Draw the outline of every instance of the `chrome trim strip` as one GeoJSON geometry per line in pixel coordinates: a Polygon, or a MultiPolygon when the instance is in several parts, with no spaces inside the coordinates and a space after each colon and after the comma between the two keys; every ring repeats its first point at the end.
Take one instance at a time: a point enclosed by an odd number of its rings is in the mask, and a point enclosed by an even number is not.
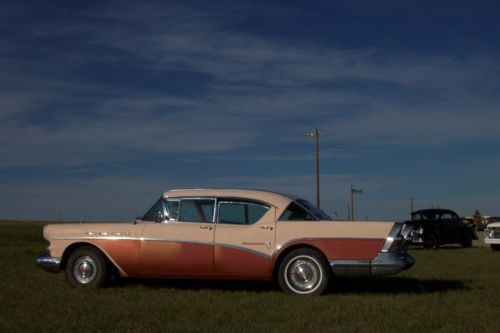
{"type": "Polygon", "coordinates": [[[268,255],[264,253],[259,252],[255,250],[235,245],[226,244],[218,243],[214,243],[215,246],[218,246],[232,248],[253,254],[264,258],[270,260],[272,260],[273,256],[272,255],[268,255]]]}
{"type": "Polygon", "coordinates": [[[329,263],[333,272],[336,277],[362,277],[371,275],[371,270],[370,268],[371,264],[371,260],[340,260],[330,260],[329,263]]]}
{"type": "MultiPolygon", "coordinates": [[[[298,198],[292,195],[287,194],[279,192],[262,189],[246,188],[186,188],[182,189],[175,189],[169,190],[163,193],[170,192],[193,191],[217,191],[234,190],[239,191],[243,190],[263,192],[280,195],[287,198],[291,200],[297,200],[298,198]]],[[[221,195],[216,198],[233,197],[233,196],[228,196],[221,195]]],[[[167,197],[163,196],[166,198],[178,198],[175,196],[171,196],[167,197]]],[[[247,199],[249,198],[234,196],[236,198],[247,199]]],[[[277,208],[276,206],[269,204],[272,206],[277,208]]]]}
{"type": "Polygon", "coordinates": [[[138,241],[142,240],[142,237],[119,236],[105,236],[107,235],[100,236],[96,236],[93,235],[89,236],[71,236],[55,237],[52,239],[57,240],[138,240],[138,241]]]}
{"type": "Polygon", "coordinates": [[[414,265],[416,259],[404,252],[395,253],[381,252],[375,259],[371,260],[330,260],[329,263],[335,276],[340,277],[352,277],[375,276],[382,276],[395,274],[401,271],[408,269],[414,265]]]}
{"type": "Polygon", "coordinates": [[[332,260],[329,260],[329,262],[332,267],[335,266],[368,266],[370,265],[370,261],[369,259],[349,260],[336,259],[332,260]]]}
{"type": "Polygon", "coordinates": [[[125,240],[148,241],[152,241],[176,243],[198,244],[218,246],[232,248],[236,249],[265,258],[271,260],[273,256],[255,250],[240,246],[230,244],[218,243],[199,241],[192,241],[173,239],[164,238],[142,237],[129,237],[107,236],[98,237],[94,236],[76,236],[72,237],[57,237],[53,239],[58,240],[125,240]]]}

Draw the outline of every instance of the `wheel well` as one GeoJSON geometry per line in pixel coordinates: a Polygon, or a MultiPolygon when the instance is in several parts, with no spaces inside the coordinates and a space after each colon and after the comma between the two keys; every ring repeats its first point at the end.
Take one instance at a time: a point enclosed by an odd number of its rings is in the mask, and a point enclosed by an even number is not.
{"type": "Polygon", "coordinates": [[[116,269],[115,265],[114,265],[104,252],[96,246],[90,243],[80,242],[78,243],[74,243],[67,247],[63,253],[61,263],[61,268],[63,271],[66,267],[66,264],[68,259],[74,251],[82,247],[90,247],[101,253],[105,259],[108,266],[109,267],[113,269],[116,269]]]}
{"type": "Polygon", "coordinates": [[[279,268],[281,264],[281,263],[286,256],[288,254],[293,251],[297,249],[303,248],[307,248],[315,250],[319,252],[322,256],[325,262],[328,263],[328,261],[323,252],[318,248],[308,244],[295,244],[291,246],[290,246],[280,253],[275,261],[275,263],[273,269],[273,279],[274,281],[277,277],[279,268]]]}

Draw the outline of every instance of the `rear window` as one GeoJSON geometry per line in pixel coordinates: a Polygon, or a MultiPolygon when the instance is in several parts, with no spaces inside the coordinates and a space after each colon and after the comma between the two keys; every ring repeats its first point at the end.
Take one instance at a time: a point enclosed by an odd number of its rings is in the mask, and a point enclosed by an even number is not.
{"type": "Polygon", "coordinates": [[[319,209],[311,203],[309,201],[302,199],[298,199],[297,201],[303,206],[316,217],[320,220],[332,220],[332,218],[327,214],[323,211],[319,209]]]}
{"type": "Polygon", "coordinates": [[[296,203],[292,201],[289,205],[282,215],[281,214],[280,220],[285,221],[306,220],[317,220],[315,217],[302,207],[296,203]]]}

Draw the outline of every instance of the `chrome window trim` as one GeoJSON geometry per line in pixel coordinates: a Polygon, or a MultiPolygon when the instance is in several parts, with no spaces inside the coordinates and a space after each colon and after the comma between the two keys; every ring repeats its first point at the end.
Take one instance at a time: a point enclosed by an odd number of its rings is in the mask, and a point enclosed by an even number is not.
{"type": "MultiPolygon", "coordinates": [[[[296,196],[284,193],[269,190],[252,188],[186,188],[182,189],[173,189],[166,192],[170,192],[193,191],[207,191],[222,190],[220,191],[229,190],[246,190],[259,192],[263,192],[280,195],[293,201],[301,198],[296,197],[296,196]]],[[[163,197],[166,198],[178,198],[175,196],[166,196],[168,197],[163,197]]],[[[250,198],[246,198],[242,197],[241,199],[252,199],[250,198]]],[[[278,208],[276,206],[272,205],[270,205],[276,208],[278,208]]],[[[223,196],[219,196],[219,198],[223,198],[223,196]]],[[[190,197],[188,196],[182,196],[185,197],[190,197]]]]}
{"type": "MultiPolygon", "coordinates": [[[[241,203],[246,204],[259,205],[265,207],[269,210],[270,208],[275,206],[266,202],[256,199],[236,197],[218,197],[208,196],[204,197],[200,196],[184,196],[180,197],[171,196],[167,197],[163,197],[163,203],[164,209],[169,219],[164,219],[163,223],[177,222],[188,223],[202,223],[217,224],[219,215],[219,203],[241,203]],[[211,222],[203,222],[183,221],[172,219],[171,221],[167,202],[168,200],[177,201],[179,202],[179,215],[183,199],[184,200],[214,200],[214,206],[212,220],[211,222]]],[[[315,218],[317,218],[312,214],[306,209],[309,214],[315,218]]]]}
{"type": "MultiPolygon", "coordinates": [[[[177,198],[163,198],[164,205],[167,215],[165,216],[169,218],[164,220],[164,222],[168,223],[169,222],[178,221],[178,219],[171,219],[170,214],[170,212],[168,208],[168,204],[167,202],[168,200],[173,201],[177,201],[179,204],[179,211],[180,209],[180,202],[181,200],[177,198]]],[[[179,212],[178,213],[179,215],[179,212]]]]}
{"type": "Polygon", "coordinates": [[[162,202],[163,214],[163,220],[159,223],[163,223],[167,220],[168,216],[167,213],[168,215],[168,209],[167,211],[166,203],[164,199],[162,199],[161,202],[162,202]]]}
{"type": "Polygon", "coordinates": [[[271,207],[271,205],[257,202],[251,202],[254,200],[249,200],[241,199],[241,201],[238,200],[240,199],[233,198],[229,199],[219,198],[217,201],[217,214],[215,219],[215,223],[218,224],[226,225],[243,226],[250,226],[255,224],[259,222],[262,218],[269,210],[271,207]],[[220,214],[219,216],[220,210],[220,205],[223,204],[230,204],[251,205],[260,206],[266,208],[266,212],[262,215],[260,219],[253,223],[249,224],[239,224],[221,223],[219,222],[220,214]]]}
{"type": "Polygon", "coordinates": [[[182,201],[185,200],[213,200],[214,202],[212,217],[211,221],[202,222],[202,221],[198,222],[194,221],[186,221],[176,220],[173,222],[192,223],[200,223],[215,224],[216,213],[217,207],[217,198],[215,197],[170,197],[165,199],[169,200],[167,199],[171,198],[174,199],[178,199],[180,203],[179,204],[179,218],[182,205],[182,201]]]}

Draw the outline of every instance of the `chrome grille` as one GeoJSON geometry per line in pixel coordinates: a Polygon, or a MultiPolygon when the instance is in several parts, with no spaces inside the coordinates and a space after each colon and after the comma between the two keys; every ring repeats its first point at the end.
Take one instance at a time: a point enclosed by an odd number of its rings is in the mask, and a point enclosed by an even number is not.
{"type": "Polygon", "coordinates": [[[500,238],[500,227],[487,227],[484,232],[485,234],[485,238],[500,238]]]}

